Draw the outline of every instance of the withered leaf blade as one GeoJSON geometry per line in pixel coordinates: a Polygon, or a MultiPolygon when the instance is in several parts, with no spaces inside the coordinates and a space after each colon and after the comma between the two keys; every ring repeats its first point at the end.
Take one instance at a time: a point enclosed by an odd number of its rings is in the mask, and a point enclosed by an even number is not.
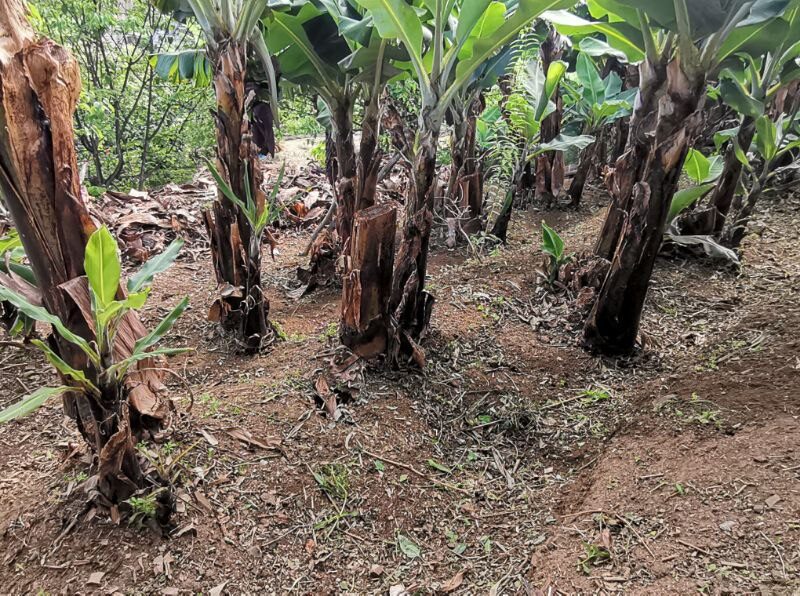
{"type": "Polygon", "coordinates": [[[200,429],[200,433],[204,438],[212,447],[216,447],[219,443],[219,440],[212,434],[208,430],[204,429],[200,429]]]}
{"type": "Polygon", "coordinates": [[[327,380],[323,375],[319,375],[315,381],[314,385],[317,393],[324,405],[326,412],[331,419],[334,419],[337,405],[335,394],[331,390],[327,380]]]}
{"type": "Polygon", "coordinates": [[[249,446],[254,446],[266,450],[276,450],[280,448],[281,442],[280,438],[268,438],[264,441],[254,438],[250,432],[245,429],[239,428],[226,429],[226,433],[233,438],[242,442],[249,446]]]}
{"type": "Polygon", "coordinates": [[[452,592],[459,588],[463,582],[466,569],[462,569],[457,573],[449,580],[442,585],[440,589],[441,592],[448,593],[452,592]]]}

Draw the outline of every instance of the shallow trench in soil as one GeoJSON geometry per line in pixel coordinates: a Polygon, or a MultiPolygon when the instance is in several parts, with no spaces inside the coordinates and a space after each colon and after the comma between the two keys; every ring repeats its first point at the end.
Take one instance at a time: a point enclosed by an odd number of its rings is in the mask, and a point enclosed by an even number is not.
{"type": "MultiPolygon", "coordinates": [[[[579,347],[580,316],[568,296],[550,294],[537,285],[540,222],[544,218],[562,234],[571,253],[590,248],[598,231],[606,198],[598,191],[579,212],[515,212],[508,246],[476,256],[468,247],[433,250],[430,287],[437,296],[425,370],[368,368],[335,424],[315,406],[313,380],[336,346],[339,289],[325,287],[297,301],[287,298],[308,232],[284,232],[275,260],[264,259],[273,316],[287,337],[256,358],[237,355],[204,317],[215,291],[207,250],[197,246],[156,282],[144,319],[150,324],[186,294],[193,305],[171,334],[169,345],[194,347],[196,351],[171,361],[170,394],[177,408],[170,427],[154,450],[164,466],[189,449],[170,469],[179,475],[178,509],[168,536],[85,513],[82,483],[89,467],[81,438],[54,402],[28,418],[0,428],[0,592],[7,594],[307,594],[555,594],[622,592],[632,594],[742,593],[795,594],[800,588],[799,348],[800,201],[790,195],[765,204],[755,233],[746,243],[741,273],[727,271],[712,263],[678,258],[659,259],[642,326],[643,349],[630,359],[612,360],[590,356],[579,347]]],[[[41,359],[3,346],[0,350],[0,407],[54,378],[41,359]]]]}

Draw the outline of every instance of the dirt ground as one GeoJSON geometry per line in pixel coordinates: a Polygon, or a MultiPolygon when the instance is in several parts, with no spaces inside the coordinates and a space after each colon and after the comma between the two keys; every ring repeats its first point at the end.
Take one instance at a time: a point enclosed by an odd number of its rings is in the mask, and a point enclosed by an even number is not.
{"type": "MultiPolygon", "coordinates": [[[[176,407],[172,425],[152,453],[157,464],[179,477],[178,510],[169,536],[86,513],[81,485],[88,469],[81,439],[56,402],[0,430],[0,594],[593,594],[800,594],[800,402],[796,391],[800,380],[800,201],[793,196],[770,202],[745,250],[740,274],[696,259],[660,259],[642,325],[643,350],[627,360],[592,357],[579,347],[580,318],[569,296],[550,294],[537,285],[535,270],[540,261],[538,224],[543,217],[563,234],[570,252],[590,248],[601,222],[604,197],[598,193],[578,212],[515,212],[508,247],[477,256],[466,247],[434,249],[430,285],[437,297],[426,370],[368,368],[357,398],[342,406],[340,419],[334,423],[315,405],[312,379],[334,353],[339,290],[327,287],[299,300],[288,299],[307,232],[283,231],[275,261],[264,259],[274,317],[287,337],[259,357],[238,356],[204,317],[215,290],[207,250],[196,246],[157,282],[144,318],[151,323],[187,293],[194,305],[173,331],[169,345],[194,347],[195,352],[171,361],[170,391],[176,407]]],[[[0,347],[0,407],[53,378],[40,358],[0,347]]]]}

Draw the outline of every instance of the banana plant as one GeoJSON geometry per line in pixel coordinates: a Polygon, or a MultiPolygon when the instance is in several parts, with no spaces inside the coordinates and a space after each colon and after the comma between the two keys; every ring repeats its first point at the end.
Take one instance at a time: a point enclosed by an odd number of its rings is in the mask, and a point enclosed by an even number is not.
{"type": "Polygon", "coordinates": [[[212,79],[214,57],[221,43],[232,41],[239,45],[250,45],[267,74],[271,97],[271,104],[276,124],[279,122],[277,76],[259,25],[260,20],[271,5],[283,6],[284,2],[272,0],[224,0],[220,3],[213,0],[151,0],[160,11],[174,15],[180,22],[192,17],[202,30],[207,44],[207,48],[189,49],[179,52],[153,55],[150,63],[161,77],[176,82],[191,80],[198,86],[203,86],[212,79]]]}
{"type": "MultiPolygon", "coordinates": [[[[482,160],[478,155],[478,127],[479,119],[485,108],[484,92],[493,87],[501,76],[511,69],[514,61],[519,55],[510,44],[484,64],[474,75],[472,81],[455,96],[448,114],[452,125],[450,138],[451,164],[448,185],[442,205],[445,212],[450,211],[449,216],[456,215],[460,220],[459,226],[467,235],[476,233],[483,229],[483,188],[484,174],[482,160]]],[[[473,33],[476,37],[480,35],[480,29],[476,28],[473,33]]]]}
{"type": "MultiPolygon", "coordinates": [[[[249,190],[249,185],[244,185],[246,196],[244,200],[236,195],[232,188],[227,183],[211,161],[207,160],[207,165],[212,176],[223,194],[237,206],[249,224],[253,231],[248,248],[250,260],[257,258],[260,253],[263,239],[268,227],[278,219],[280,211],[276,204],[276,198],[281,187],[285,172],[285,164],[283,164],[268,196],[262,204],[257,204],[249,190]]],[[[247,168],[245,168],[245,176],[248,176],[247,168]]]]}
{"type": "Polygon", "coordinates": [[[429,243],[432,225],[436,179],[436,150],[444,118],[454,99],[471,81],[476,71],[518,36],[529,23],[544,11],[565,8],[572,5],[572,0],[521,0],[509,6],[489,0],[356,0],[357,4],[367,10],[382,38],[400,42],[408,53],[411,70],[418,83],[420,94],[419,125],[411,155],[412,169],[411,191],[406,204],[406,218],[394,276],[390,308],[397,322],[399,343],[395,344],[391,358],[396,359],[400,351],[413,357],[420,364],[424,362],[423,351],[416,345],[428,328],[434,299],[425,289],[429,243]]]}
{"type": "Polygon", "coordinates": [[[631,56],[638,53],[643,59],[640,66],[640,86],[630,124],[629,143],[625,153],[617,160],[610,182],[613,198],[595,252],[612,263],[584,329],[584,343],[589,348],[609,354],[627,353],[633,349],[654,264],[662,240],[670,205],[675,194],[690,140],[702,122],[702,108],[708,76],[718,70],[725,60],[746,46],[753,37],[768,30],[795,0],[734,0],[724,4],[701,0],[586,0],[593,21],[569,19],[562,13],[556,14],[556,26],[583,33],[603,35],[607,43],[631,56]]]}
{"type": "MultiPolygon", "coordinates": [[[[4,39],[0,71],[0,131],[0,195],[20,239],[33,276],[22,287],[13,276],[6,276],[1,300],[25,316],[42,315],[49,325],[58,327],[46,344],[58,359],[100,388],[96,381],[98,352],[91,313],[91,298],[85,272],[87,243],[96,228],[82,197],[74,138],[73,118],[80,91],[79,70],[69,51],[37,35],[27,21],[26,3],[10,2],[0,12],[0,38],[4,39]],[[24,301],[14,298],[23,295],[24,301]]],[[[158,390],[163,387],[163,373],[143,359],[128,369],[125,379],[131,385],[119,434],[110,434],[106,415],[84,392],[72,391],[63,395],[64,412],[75,421],[83,437],[97,451],[102,475],[95,487],[105,504],[114,503],[143,480],[125,456],[129,444],[159,430],[170,411],[158,390]]],[[[117,362],[130,357],[136,341],[147,335],[135,311],[129,311],[118,322],[115,336],[125,340],[114,343],[114,356],[117,362]]]]}
{"type": "Polygon", "coordinates": [[[733,202],[733,216],[728,223],[722,235],[722,244],[731,249],[738,250],[746,234],[749,221],[755,211],[759,199],[771,186],[777,176],[787,169],[797,169],[797,165],[792,159],[788,165],[780,165],[788,155],[800,148],[800,119],[798,115],[800,104],[796,102],[790,114],[781,116],[775,121],[765,114],[758,117],[755,123],[756,133],[754,141],[755,152],[760,159],[760,166],[754,168],[748,158],[741,155],[743,166],[752,179],[743,197],[733,202]]]}
{"type": "Polygon", "coordinates": [[[349,241],[355,212],[374,204],[381,155],[378,141],[380,134],[380,98],[386,81],[399,72],[390,64],[393,59],[407,59],[404,53],[380,37],[368,18],[349,3],[331,0],[301,3],[290,11],[273,11],[263,21],[269,50],[276,56],[285,79],[317,94],[326,107],[336,155],[336,225],[340,243],[345,253],[349,251],[349,241]],[[356,153],[354,141],[353,113],[360,96],[363,102],[360,151],[356,153]]]}
{"type": "MultiPolygon", "coordinates": [[[[22,242],[17,231],[11,228],[5,235],[0,236],[0,285],[8,287],[14,287],[21,293],[36,303],[40,303],[41,299],[36,284],[36,280],[32,270],[24,261],[25,256],[22,242]]],[[[0,323],[13,335],[30,336],[35,330],[35,322],[21,313],[10,303],[0,301],[0,323]]]]}
{"type": "MultiPolygon", "coordinates": [[[[622,90],[622,81],[618,74],[612,71],[603,79],[590,53],[582,51],[577,55],[575,75],[576,87],[569,79],[562,84],[572,102],[566,109],[571,112],[582,122],[583,134],[597,136],[605,127],[619,119],[630,115],[638,88],[622,90]]],[[[592,144],[583,149],[580,154],[577,169],[568,191],[573,207],[577,207],[580,203],[587,178],[596,155],[596,145],[592,144]]],[[[585,38],[584,42],[595,38],[585,38]]]]}
{"type": "Polygon", "coordinates": [[[79,423],[91,438],[91,447],[101,458],[97,479],[98,493],[106,498],[112,496],[112,504],[120,505],[136,491],[148,487],[135,448],[136,441],[131,430],[129,398],[132,386],[127,379],[132,368],[142,362],[186,352],[184,348],[160,348],[156,347],[188,306],[188,298],[184,298],[153,330],[139,338],[127,354],[120,350],[118,334],[125,318],[143,307],[149,295],[153,278],[171,264],[183,244],[182,240],[175,241],[162,254],[145,264],[140,271],[129,279],[126,294],[121,291],[121,266],[116,242],[106,227],[101,227],[90,236],[86,247],[84,265],[89,290],[91,319],[94,325],[94,341],[89,341],[70,330],[60,318],[13,289],[0,285],[0,300],[9,303],[31,320],[49,324],[62,340],[72,345],[85,356],[89,366],[80,368],[70,365],[48,343],[34,338],[29,342],[41,351],[62,379],[63,385],[41,388],[0,412],[0,425],[33,413],[51,398],[70,394],[79,404],[79,423]],[[122,462],[119,470],[102,462],[112,452],[122,462]]]}
{"type": "MultiPolygon", "coordinates": [[[[277,123],[277,90],[274,66],[261,29],[261,19],[271,10],[264,0],[223,0],[219,3],[214,0],[153,0],[161,10],[185,17],[192,16],[204,34],[206,55],[211,66],[217,106],[215,113],[217,148],[217,170],[236,197],[251,196],[258,212],[263,211],[266,198],[261,186],[263,175],[258,165],[250,120],[246,117],[247,91],[246,87],[248,58],[252,52],[259,60],[268,77],[271,94],[271,105],[277,123]]],[[[250,250],[257,234],[243,211],[218,187],[217,197],[211,209],[204,213],[204,220],[209,233],[213,263],[220,291],[209,312],[209,319],[220,322],[225,330],[233,334],[247,352],[259,351],[275,334],[269,319],[270,306],[261,284],[261,253],[250,250]]]]}
{"type": "Polygon", "coordinates": [[[548,255],[549,261],[547,269],[548,277],[547,282],[552,286],[558,278],[561,267],[571,260],[572,255],[565,253],[565,244],[560,235],[543,220],[541,223],[542,231],[542,238],[541,249],[544,254],[548,255]]]}
{"type": "MultiPolygon", "coordinates": [[[[728,57],[723,64],[716,90],[724,103],[734,109],[740,116],[739,127],[725,132],[721,137],[726,143],[724,170],[707,204],[686,215],[680,225],[696,234],[708,234],[719,236],[723,231],[741,179],[745,161],[741,156],[748,152],[756,132],[756,123],[760,117],[769,111],[770,106],[779,103],[788,88],[800,79],[800,68],[796,61],[800,54],[800,45],[796,42],[800,36],[800,7],[794,4],[781,17],[770,22],[768,27],[739,50],[735,56],[728,57]]],[[[775,118],[785,110],[773,110],[775,118]]]]}
{"type": "MultiPolygon", "coordinates": [[[[542,142],[541,134],[543,121],[556,109],[553,98],[567,71],[567,64],[563,62],[552,62],[545,74],[541,61],[537,58],[527,61],[521,69],[515,85],[519,91],[512,92],[505,104],[507,126],[509,130],[506,136],[506,142],[517,148],[515,162],[511,175],[511,184],[492,229],[492,235],[505,242],[514,202],[521,199],[526,190],[523,180],[524,174],[537,157],[547,152],[561,153],[573,149],[582,150],[594,143],[594,137],[587,135],[571,136],[562,134],[549,142],[542,142]]],[[[498,148],[502,150],[502,146],[498,143],[498,148]]]]}

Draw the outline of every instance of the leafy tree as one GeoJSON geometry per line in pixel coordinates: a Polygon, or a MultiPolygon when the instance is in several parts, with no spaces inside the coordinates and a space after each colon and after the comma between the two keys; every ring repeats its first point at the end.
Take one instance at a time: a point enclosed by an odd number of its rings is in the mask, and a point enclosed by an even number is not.
{"type": "Polygon", "coordinates": [[[158,77],[149,60],[151,53],[172,52],[181,46],[196,44],[195,33],[158,10],[145,0],[134,0],[128,4],[90,0],[55,0],[32,3],[34,27],[39,31],[72,50],[80,66],[82,82],[81,95],[75,115],[76,133],[81,155],[89,164],[88,181],[95,187],[139,188],[189,178],[194,174],[198,161],[194,153],[207,151],[214,141],[207,123],[196,115],[206,113],[211,104],[209,91],[189,85],[171,86],[158,77]]]}
{"type": "Polygon", "coordinates": [[[720,177],[723,173],[724,166],[722,158],[718,154],[708,158],[699,151],[694,149],[690,149],[685,160],[683,172],[693,184],[676,192],[673,197],[667,219],[667,225],[672,224],[679,214],[714,189],[720,177]]]}

